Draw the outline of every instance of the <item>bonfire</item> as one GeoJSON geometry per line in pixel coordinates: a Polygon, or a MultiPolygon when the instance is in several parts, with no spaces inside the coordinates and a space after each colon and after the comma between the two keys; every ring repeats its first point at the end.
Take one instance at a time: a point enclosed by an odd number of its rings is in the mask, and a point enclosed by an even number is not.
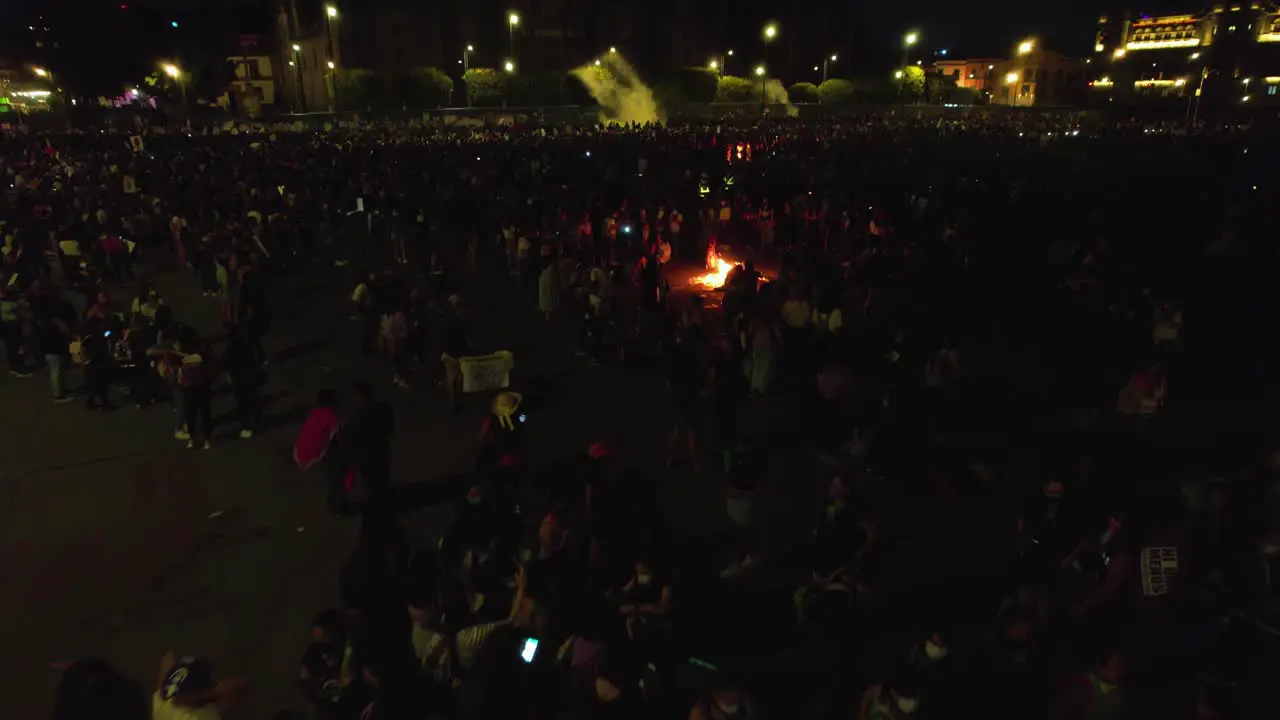
{"type": "Polygon", "coordinates": [[[724,286],[728,275],[736,264],[725,260],[717,253],[714,244],[708,250],[706,260],[706,273],[690,278],[690,284],[710,290],[720,289],[724,286]]]}

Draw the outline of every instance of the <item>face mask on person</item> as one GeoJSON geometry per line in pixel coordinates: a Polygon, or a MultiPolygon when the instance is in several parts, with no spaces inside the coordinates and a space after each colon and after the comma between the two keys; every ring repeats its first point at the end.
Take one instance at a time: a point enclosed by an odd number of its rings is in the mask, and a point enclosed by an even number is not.
{"type": "Polygon", "coordinates": [[[948,649],[945,645],[941,645],[927,640],[924,647],[926,657],[930,660],[935,661],[940,661],[946,657],[948,653],[948,649]]]}
{"type": "Polygon", "coordinates": [[[905,715],[912,715],[918,709],[918,700],[913,698],[898,698],[896,704],[899,711],[905,715]]]}

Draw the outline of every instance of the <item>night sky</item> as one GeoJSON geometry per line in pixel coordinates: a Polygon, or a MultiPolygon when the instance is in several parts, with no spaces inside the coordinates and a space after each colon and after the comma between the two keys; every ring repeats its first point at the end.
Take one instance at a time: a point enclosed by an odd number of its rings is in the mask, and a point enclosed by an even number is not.
{"type": "MultiPolygon", "coordinates": [[[[3,0],[0,4],[0,47],[9,62],[41,62],[61,70],[63,81],[88,94],[118,90],[121,82],[135,81],[152,69],[158,58],[177,53],[199,53],[238,33],[265,32],[270,28],[269,0],[3,0]],[[62,38],[60,57],[28,58],[22,48],[30,48],[30,37],[21,37],[31,19],[40,13],[62,38]],[[176,19],[179,29],[169,26],[176,19]]],[[[1125,3],[1114,0],[1080,0],[1068,3],[1015,2],[1011,0],[917,0],[913,2],[855,1],[828,6],[836,15],[848,13],[848,20],[820,30],[823,44],[849,49],[856,61],[870,66],[895,64],[903,32],[917,29],[922,36],[916,57],[927,57],[934,49],[948,48],[950,57],[1006,56],[1020,37],[1035,36],[1046,46],[1074,56],[1091,53],[1097,16],[1107,11],[1118,15],[1125,3]]],[[[778,0],[730,0],[733,11],[727,30],[730,46],[748,47],[759,40],[759,30],[767,20],[785,20],[787,3],[778,0]]],[[[1132,6],[1136,14],[1203,10],[1188,0],[1145,0],[1132,6]]],[[[810,4],[828,12],[819,0],[792,0],[797,5],[810,4]]],[[[635,0],[652,9],[654,0],[635,0]]]]}

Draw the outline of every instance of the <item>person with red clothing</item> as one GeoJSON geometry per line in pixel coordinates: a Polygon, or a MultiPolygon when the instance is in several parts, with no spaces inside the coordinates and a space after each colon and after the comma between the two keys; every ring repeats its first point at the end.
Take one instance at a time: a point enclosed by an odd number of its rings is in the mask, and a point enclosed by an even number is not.
{"type": "Polygon", "coordinates": [[[491,413],[483,422],[478,435],[481,445],[478,468],[482,472],[495,469],[522,466],[525,461],[522,430],[526,417],[520,410],[523,399],[520,393],[505,391],[496,396],[491,404],[491,413]]]}
{"type": "Polygon", "coordinates": [[[337,396],[334,391],[325,389],[318,392],[316,404],[303,423],[293,447],[293,458],[299,469],[306,470],[322,460],[325,464],[327,485],[327,505],[334,514],[345,514],[349,507],[347,496],[353,481],[353,475],[338,437],[343,423],[337,409],[337,396]]]}

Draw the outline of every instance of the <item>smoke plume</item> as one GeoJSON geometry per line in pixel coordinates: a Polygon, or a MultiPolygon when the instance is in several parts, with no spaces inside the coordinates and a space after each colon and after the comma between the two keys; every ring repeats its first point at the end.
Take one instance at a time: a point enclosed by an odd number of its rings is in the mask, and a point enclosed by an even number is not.
{"type": "Polygon", "coordinates": [[[785,106],[785,112],[788,117],[796,117],[800,111],[790,102],[788,93],[780,81],[777,79],[769,78],[765,84],[765,100],[768,105],[772,106],[781,105],[785,106]]]}
{"type": "Polygon", "coordinates": [[[655,100],[651,89],[644,84],[632,66],[618,52],[610,52],[599,58],[598,65],[594,63],[576,68],[571,72],[584,86],[601,107],[600,121],[605,124],[615,123],[619,124],[665,122],[665,117],[655,100]]]}

